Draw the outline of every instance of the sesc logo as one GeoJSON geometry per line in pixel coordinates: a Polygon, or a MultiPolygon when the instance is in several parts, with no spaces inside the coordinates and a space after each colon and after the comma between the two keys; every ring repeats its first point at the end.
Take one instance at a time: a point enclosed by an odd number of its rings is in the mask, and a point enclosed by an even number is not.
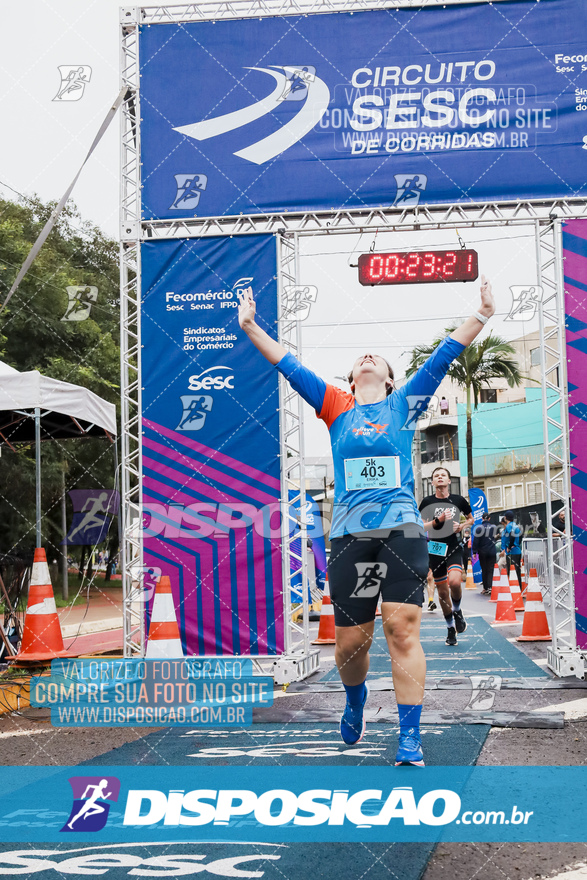
{"type": "Polygon", "coordinates": [[[211,367],[199,374],[189,377],[189,391],[234,389],[234,374],[230,374],[232,368],[220,365],[211,367]]]}

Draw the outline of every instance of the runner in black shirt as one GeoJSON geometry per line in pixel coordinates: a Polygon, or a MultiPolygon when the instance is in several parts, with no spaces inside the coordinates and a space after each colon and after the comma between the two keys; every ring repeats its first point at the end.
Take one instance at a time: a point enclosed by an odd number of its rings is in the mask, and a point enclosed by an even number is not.
{"type": "Polygon", "coordinates": [[[463,558],[460,537],[462,530],[473,524],[473,518],[470,504],[463,496],[449,493],[451,477],[447,469],[443,467],[437,467],[432,474],[432,482],[436,493],[423,499],[420,506],[425,528],[428,532],[429,546],[429,563],[437,586],[440,603],[448,628],[446,644],[452,646],[457,644],[456,633],[464,633],[467,625],[461,610],[463,558]],[[466,518],[464,522],[460,522],[461,512],[466,518]]]}

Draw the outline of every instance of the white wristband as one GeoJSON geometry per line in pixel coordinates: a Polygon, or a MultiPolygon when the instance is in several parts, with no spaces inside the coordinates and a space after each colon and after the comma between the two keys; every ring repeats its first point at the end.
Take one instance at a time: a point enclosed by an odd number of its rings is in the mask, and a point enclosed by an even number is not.
{"type": "Polygon", "coordinates": [[[488,322],[489,318],[480,314],[478,311],[475,311],[472,316],[482,323],[484,325],[488,322]]]}

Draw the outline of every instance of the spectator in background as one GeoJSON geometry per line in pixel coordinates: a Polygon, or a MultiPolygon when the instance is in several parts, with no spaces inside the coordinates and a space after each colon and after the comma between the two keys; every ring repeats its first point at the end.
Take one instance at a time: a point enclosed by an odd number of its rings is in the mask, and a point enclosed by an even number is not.
{"type": "Polygon", "coordinates": [[[565,515],[565,511],[562,507],[553,517],[552,522],[554,529],[564,534],[566,528],[565,515]]]}
{"type": "Polygon", "coordinates": [[[521,566],[521,539],[523,531],[521,527],[515,521],[514,513],[510,510],[505,512],[505,516],[506,524],[501,536],[501,550],[500,557],[505,559],[508,571],[509,572],[511,564],[515,568],[521,591],[522,589],[521,566]]]}
{"type": "Polygon", "coordinates": [[[441,398],[440,405],[440,414],[443,415],[448,415],[449,411],[449,404],[446,398],[444,396],[441,398]]]}
{"type": "Polygon", "coordinates": [[[481,568],[483,585],[482,594],[487,595],[491,595],[494,566],[496,562],[497,552],[496,544],[497,526],[490,524],[490,516],[487,512],[482,515],[482,522],[474,526],[472,530],[472,553],[478,554],[481,568]]]}

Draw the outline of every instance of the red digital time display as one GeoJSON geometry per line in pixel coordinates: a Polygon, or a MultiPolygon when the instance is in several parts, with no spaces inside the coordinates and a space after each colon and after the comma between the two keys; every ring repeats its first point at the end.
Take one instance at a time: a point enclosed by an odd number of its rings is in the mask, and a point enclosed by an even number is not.
{"type": "Polygon", "coordinates": [[[460,281],[475,281],[478,276],[478,253],[471,249],[455,249],[453,250],[382,253],[372,253],[360,255],[358,261],[359,281],[363,286],[460,281]]]}

